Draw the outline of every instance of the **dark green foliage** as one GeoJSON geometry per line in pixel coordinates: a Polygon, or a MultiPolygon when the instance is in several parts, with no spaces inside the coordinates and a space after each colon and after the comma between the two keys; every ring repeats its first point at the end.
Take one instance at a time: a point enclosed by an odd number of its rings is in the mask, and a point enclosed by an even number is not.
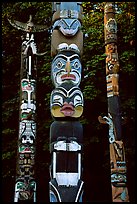
{"type": "MultiPolygon", "coordinates": [[[[18,136],[19,110],[20,72],[20,58],[21,38],[22,32],[15,29],[10,25],[7,19],[7,15],[19,21],[27,22],[31,13],[34,17],[34,23],[38,24],[45,25],[49,28],[48,32],[42,33],[36,35],[36,42],[38,46],[38,52],[43,52],[47,51],[46,56],[38,58],[37,79],[37,136],[36,147],[37,151],[36,158],[36,167],[38,174],[38,189],[43,188],[44,182],[49,179],[48,170],[50,162],[49,145],[49,128],[53,120],[50,113],[49,102],[50,94],[54,87],[51,81],[51,63],[52,59],[50,56],[50,32],[52,12],[51,6],[51,2],[3,2],[2,5],[2,149],[3,169],[2,174],[3,178],[10,179],[14,186],[16,162],[16,156],[18,136]]],[[[83,69],[80,87],[84,96],[84,113],[80,120],[84,128],[84,155],[92,154],[93,162],[85,157],[85,170],[88,161],[88,167],[91,172],[90,177],[93,170],[99,174],[102,173],[96,168],[101,168],[101,164],[106,169],[109,167],[107,161],[109,156],[108,149],[108,142],[106,126],[100,125],[97,118],[100,114],[107,115],[107,107],[105,69],[105,59],[104,34],[104,14],[102,9],[93,12],[93,7],[97,2],[83,2],[84,16],[82,31],[89,36],[84,38],[84,50],[82,58],[82,63],[83,69]],[[102,157],[96,156],[102,159],[97,162],[94,152],[96,145],[99,150],[98,154],[104,155],[102,157]]],[[[135,103],[135,2],[116,2],[121,11],[116,17],[118,28],[118,50],[120,66],[120,87],[121,109],[122,113],[127,119],[123,129],[123,135],[127,156],[128,169],[131,175],[134,167],[134,155],[135,143],[134,139],[135,103]],[[130,166],[129,161],[132,161],[130,166]]],[[[46,201],[47,197],[45,197],[44,190],[37,190],[41,201],[46,201]]],[[[129,186],[134,189],[133,176],[129,175],[129,186]]],[[[9,193],[9,198],[6,197],[7,193],[3,195],[9,202],[13,199],[13,194],[9,193]]],[[[86,193],[87,201],[90,201],[90,194],[86,193]]],[[[133,190],[130,192],[132,200],[134,200],[133,190]]],[[[103,1],[99,7],[103,9],[103,1]]],[[[91,180],[87,176],[84,181],[91,180]]],[[[93,202],[97,199],[93,195],[93,202]]],[[[98,177],[97,182],[100,182],[100,177],[98,177]]],[[[44,187],[48,189],[48,183],[44,187]]],[[[89,171],[84,173],[88,176],[89,171]]],[[[108,199],[104,195],[104,200],[108,199]]]]}

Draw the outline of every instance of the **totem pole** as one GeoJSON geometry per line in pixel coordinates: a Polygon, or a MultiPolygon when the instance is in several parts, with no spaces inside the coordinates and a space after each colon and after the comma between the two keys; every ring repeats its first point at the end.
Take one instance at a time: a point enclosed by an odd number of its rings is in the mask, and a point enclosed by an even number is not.
{"type": "Polygon", "coordinates": [[[126,181],[127,183],[126,176],[126,169],[125,152],[123,143],[122,139],[121,122],[122,117],[121,116],[120,108],[119,87],[119,62],[117,48],[117,24],[115,18],[115,6],[114,2],[106,2],[104,8],[104,32],[105,42],[106,64],[106,80],[107,88],[108,110],[108,116],[104,116],[103,119],[100,115],[98,119],[100,123],[108,124],[109,126],[110,159],[111,176],[112,196],[112,201],[115,202],[129,202],[128,189],[127,191],[126,181]]]}
{"type": "Polygon", "coordinates": [[[51,94],[50,103],[50,107],[51,115],[54,120],[50,127],[50,148],[51,158],[50,173],[49,192],[50,202],[82,202],[83,185],[84,183],[82,180],[82,151],[83,129],[82,124],[78,121],[83,112],[83,95],[79,87],[81,79],[81,70],[82,72],[81,58],[83,50],[83,32],[81,31],[82,19],[82,9],[81,2],[52,2],[52,9],[53,13],[52,20],[51,49],[52,64],[51,65],[51,79],[55,87],[51,94]]]}
{"type": "Polygon", "coordinates": [[[26,36],[23,40],[21,48],[21,60],[20,83],[20,98],[19,121],[19,135],[18,139],[17,162],[17,167],[16,178],[15,189],[14,202],[18,202],[24,200],[36,202],[36,186],[34,166],[35,164],[35,152],[36,146],[35,148],[36,134],[36,89],[37,67],[37,55],[43,55],[46,53],[38,54],[36,44],[34,41],[34,32],[41,32],[47,30],[46,26],[34,25],[32,21],[32,17],[30,14],[30,18],[27,23],[23,23],[18,21],[8,19],[11,25],[20,30],[25,31],[26,36]]]}

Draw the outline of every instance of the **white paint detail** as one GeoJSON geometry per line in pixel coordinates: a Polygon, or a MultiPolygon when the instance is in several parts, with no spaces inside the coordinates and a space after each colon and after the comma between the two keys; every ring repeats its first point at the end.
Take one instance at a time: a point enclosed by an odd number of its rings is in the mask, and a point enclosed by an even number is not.
{"type": "Polygon", "coordinates": [[[61,173],[56,173],[56,178],[58,185],[64,185],[68,187],[69,186],[77,186],[77,185],[79,178],[79,173],[73,173],[59,172],[61,173]]]}
{"type": "Polygon", "coordinates": [[[69,142],[71,143],[67,143],[64,141],[58,141],[58,142],[54,144],[54,149],[58,150],[59,152],[59,150],[64,151],[76,151],[81,150],[81,147],[77,142],[73,141],[69,142]]]}

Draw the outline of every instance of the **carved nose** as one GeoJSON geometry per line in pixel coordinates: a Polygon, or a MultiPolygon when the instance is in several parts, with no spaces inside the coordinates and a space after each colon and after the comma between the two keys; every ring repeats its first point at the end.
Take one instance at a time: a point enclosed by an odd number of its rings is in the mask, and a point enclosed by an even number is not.
{"type": "Polygon", "coordinates": [[[67,61],[65,68],[66,72],[68,72],[68,76],[70,74],[71,68],[70,61],[67,61]]]}
{"type": "Polygon", "coordinates": [[[73,102],[69,101],[71,102],[67,101],[66,101],[62,104],[65,105],[72,105],[73,106],[74,105],[73,102]]]}

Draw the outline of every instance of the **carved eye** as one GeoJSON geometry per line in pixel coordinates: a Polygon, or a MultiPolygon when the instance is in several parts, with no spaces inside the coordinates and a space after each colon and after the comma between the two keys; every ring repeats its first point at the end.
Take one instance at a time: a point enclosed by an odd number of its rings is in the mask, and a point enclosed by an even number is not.
{"type": "Polygon", "coordinates": [[[20,189],[24,187],[26,185],[22,182],[24,181],[21,181],[17,182],[17,189],[20,189]]]}
{"type": "Polygon", "coordinates": [[[63,104],[63,98],[61,96],[55,95],[53,98],[53,103],[61,105],[63,104]]]}
{"type": "Polygon", "coordinates": [[[22,87],[29,85],[28,84],[28,82],[27,81],[23,81],[22,83],[22,87]]]}
{"type": "Polygon", "coordinates": [[[75,64],[73,65],[75,69],[79,69],[80,67],[80,63],[77,61],[73,63],[75,64]]]}
{"type": "Polygon", "coordinates": [[[61,69],[60,68],[62,67],[62,63],[63,62],[59,61],[57,63],[57,68],[61,69]]]}
{"type": "Polygon", "coordinates": [[[76,97],[75,95],[74,102],[74,106],[76,106],[82,103],[82,100],[80,96],[78,94],[76,97]]]}

